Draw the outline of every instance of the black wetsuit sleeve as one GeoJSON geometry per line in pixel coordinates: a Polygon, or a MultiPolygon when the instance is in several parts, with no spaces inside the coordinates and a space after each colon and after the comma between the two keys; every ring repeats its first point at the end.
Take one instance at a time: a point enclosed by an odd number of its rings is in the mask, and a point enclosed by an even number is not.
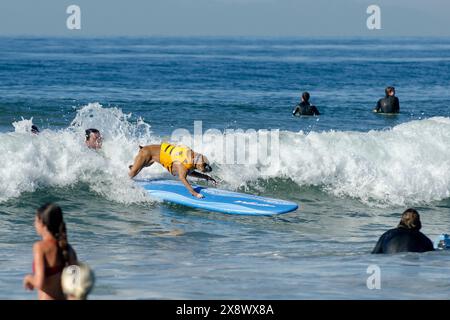
{"type": "Polygon", "coordinates": [[[297,115],[300,111],[300,107],[297,105],[293,111],[292,113],[294,116],[297,115]]]}
{"type": "Polygon", "coordinates": [[[426,251],[434,251],[434,246],[432,242],[428,237],[423,234],[422,233],[424,240],[425,238],[424,242],[426,243],[426,251]]]}
{"type": "Polygon", "coordinates": [[[379,111],[381,108],[381,100],[383,99],[379,99],[376,106],[374,110],[377,112],[379,112],[379,111]]]}
{"type": "Polygon", "coordinates": [[[400,109],[399,100],[396,96],[394,100],[393,111],[395,113],[399,113],[400,109]]]}
{"type": "Polygon", "coordinates": [[[379,239],[375,247],[374,248],[371,253],[374,254],[379,254],[383,253],[383,249],[382,248],[385,236],[385,234],[383,234],[379,239]]]}
{"type": "Polygon", "coordinates": [[[320,115],[320,113],[316,106],[312,106],[311,108],[314,115],[320,115]]]}

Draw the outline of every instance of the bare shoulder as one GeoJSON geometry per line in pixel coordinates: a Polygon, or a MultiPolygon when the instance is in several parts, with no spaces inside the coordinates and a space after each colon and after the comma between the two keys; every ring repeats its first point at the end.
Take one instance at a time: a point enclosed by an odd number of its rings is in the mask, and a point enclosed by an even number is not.
{"type": "Polygon", "coordinates": [[[36,253],[42,253],[44,250],[44,242],[42,241],[38,241],[33,244],[33,252],[36,253]]]}

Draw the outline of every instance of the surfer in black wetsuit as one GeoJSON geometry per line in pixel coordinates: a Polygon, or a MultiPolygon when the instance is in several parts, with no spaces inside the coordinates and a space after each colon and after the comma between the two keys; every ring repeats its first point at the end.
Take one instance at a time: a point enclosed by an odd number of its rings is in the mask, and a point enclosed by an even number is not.
{"type": "Polygon", "coordinates": [[[400,107],[399,103],[399,99],[395,96],[395,88],[393,87],[387,87],[385,90],[385,94],[386,94],[385,98],[380,99],[377,103],[377,105],[373,111],[373,112],[380,113],[399,113],[400,107]]]}
{"type": "Polygon", "coordinates": [[[295,116],[299,115],[306,115],[310,116],[317,115],[321,115],[316,107],[317,106],[312,106],[309,102],[310,95],[307,91],[302,94],[302,100],[296,107],[293,112],[294,117],[295,116]]]}
{"type": "Polygon", "coordinates": [[[421,228],[420,214],[414,209],[407,209],[402,215],[401,220],[397,228],[389,230],[382,235],[372,252],[373,254],[380,253],[416,252],[421,252],[432,251],[434,250],[432,241],[422,233],[419,231],[421,228]]]}
{"type": "Polygon", "coordinates": [[[32,125],[31,128],[31,133],[36,135],[39,134],[40,131],[39,130],[37,126],[36,125],[32,125]]]}

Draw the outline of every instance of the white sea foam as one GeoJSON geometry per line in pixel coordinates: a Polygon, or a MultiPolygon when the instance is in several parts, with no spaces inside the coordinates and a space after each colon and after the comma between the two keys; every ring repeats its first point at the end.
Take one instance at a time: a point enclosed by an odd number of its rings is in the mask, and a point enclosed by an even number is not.
{"type": "MultiPolygon", "coordinates": [[[[435,117],[430,119],[405,123],[397,126],[390,130],[363,132],[312,132],[308,134],[301,132],[280,132],[280,161],[272,163],[268,166],[238,166],[228,165],[220,167],[219,172],[224,180],[236,187],[259,178],[289,178],[301,186],[319,186],[336,196],[356,198],[368,204],[389,205],[401,205],[425,203],[450,197],[450,118],[435,117]]],[[[204,153],[213,153],[214,145],[205,145],[204,153]]]]}
{"type": "Polygon", "coordinates": [[[145,192],[135,187],[132,181],[128,178],[127,167],[132,161],[134,155],[137,151],[139,143],[151,137],[149,126],[139,119],[135,124],[128,122],[129,116],[125,115],[118,109],[114,108],[106,109],[97,104],[90,104],[80,109],[70,128],[62,130],[44,130],[38,135],[32,135],[27,128],[31,126],[31,120],[24,120],[14,123],[15,132],[0,134],[0,202],[19,195],[24,192],[34,192],[37,188],[70,186],[79,183],[87,183],[93,191],[112,200],[126,203],[148,201],[145,192]],[[103,133],[105,139],[102,150],[98,152],[88,149],[84,143],[84,130],[91,127],[95,127],[103,133]]]}
{"type": "MultiPolygon", "coordinates": [[[[370,205],[404,205],[425,203],[450,197],[450,118],[436,117],[424,120],[407,122],[385,131],[355,132],[313,132],[309,133],[284,131],[280,133],[280,159],[267,165],[244,165],[222,164],[215,151],[218,147],[212,142],[204,142],[202,152],[210,158],[214,168],[213,175],[221,180],[223,186],[231,189],[263,179],[278,178],[290,179],[300,186],[317,186],[338,197],[352,197],[370,205]]],[[[46,129],[38,135],[32,135],[27,128],[31,127],[31,119],[14,122],[15,132],[0,134],[0,201],[19,196],[21,193],[51,186],[68,186],[80,183],[87,183],[93,191],[109,199],[125,203],[149,201],[144,191],[134,186],[127,173],[140,144],[161,143],[161,138],[151,132],[150,126],[141,119],[134,122],[118,108],[104,108],[98,104],[90,104],[80,109],[69,128],[55,131],[46,129]],[[103,149],[98,152],[87,149],[84,143],[84,128],[95,127],[104,134],[103,149]]],[[[139,174],[139,178],[155,178],[169,175],[161,166],[155,165],[139,174]]]]}

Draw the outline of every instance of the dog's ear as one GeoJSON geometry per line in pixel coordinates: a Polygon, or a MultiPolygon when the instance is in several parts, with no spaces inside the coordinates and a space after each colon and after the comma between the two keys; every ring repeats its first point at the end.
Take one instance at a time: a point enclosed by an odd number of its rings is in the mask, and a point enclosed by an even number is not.
{"type": "Polygon", "coordinates": [[[142,149],[144,147],[140,145],[139,144],[139,149],[142,149]]]}

